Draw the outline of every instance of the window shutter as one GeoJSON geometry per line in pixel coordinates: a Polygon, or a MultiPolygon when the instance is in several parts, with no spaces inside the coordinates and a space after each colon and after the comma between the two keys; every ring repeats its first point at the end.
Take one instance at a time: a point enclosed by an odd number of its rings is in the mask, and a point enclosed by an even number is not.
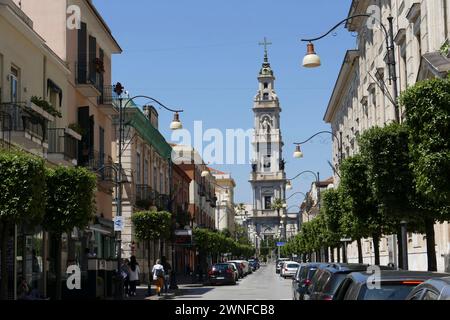
{"type": "Polygon", "coordinates": [[[82,83],[80,84],[86,83],[87,79],[87,27],[86,23],[81,22],[81,27],[78,31],[78,61],[77,72],[78,76],[77,77],[78,83],[82,83]]]}
{"type": "Polygon", "coordinates": [[[96,84],[96,66],[95,62],[96,58],[96,50],[97,46],[96,39],[95,37],[89,36],[89,65],[90,63],[89,72],[89,80],[91,84],[96,84]]]}

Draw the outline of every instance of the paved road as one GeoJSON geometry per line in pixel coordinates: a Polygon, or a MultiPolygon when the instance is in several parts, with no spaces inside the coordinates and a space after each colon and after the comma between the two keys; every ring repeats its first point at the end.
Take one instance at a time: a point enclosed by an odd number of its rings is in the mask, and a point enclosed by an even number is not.
{"type": "Polygon", "coordinates": [[[271,263],[263,266],[258,270],[245,278],[240,280],[237,285],[211,286],[194,287],[190,286],[182,286],[181,295],[174,298],[178,300],[291,300],[292,296],[291,289],[291,279],[285,280],[275,273],[275,264],[271,263]]]}

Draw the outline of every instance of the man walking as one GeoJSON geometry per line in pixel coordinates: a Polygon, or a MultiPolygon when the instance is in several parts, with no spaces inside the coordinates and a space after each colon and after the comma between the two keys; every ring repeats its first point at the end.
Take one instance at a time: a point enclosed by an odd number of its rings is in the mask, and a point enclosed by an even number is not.
{"type": "Polygon", "coordinates": [[[168,293],[168,289],[170,284],[170,274],[172,269],[170,263],[168,263],[166,258],[164,255],[161,259],[161,263],[164,269],[164,290],[166,294],[168,293]]]}

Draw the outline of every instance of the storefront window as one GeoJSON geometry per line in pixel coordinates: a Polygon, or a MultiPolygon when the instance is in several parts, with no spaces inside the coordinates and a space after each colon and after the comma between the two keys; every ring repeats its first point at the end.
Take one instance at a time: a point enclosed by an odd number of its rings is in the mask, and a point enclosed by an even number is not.
{"type": "Polygon", "coordinates": [[[19,226],[17,230],[17,243],[16,266],[16,274],[17,296],[18,299],[25,299],[30,297],[35,298],[43,297],[45,292],[44,287],[44,243],[43,232],[41,228],[32,229],[25,226],[19,226]]]}

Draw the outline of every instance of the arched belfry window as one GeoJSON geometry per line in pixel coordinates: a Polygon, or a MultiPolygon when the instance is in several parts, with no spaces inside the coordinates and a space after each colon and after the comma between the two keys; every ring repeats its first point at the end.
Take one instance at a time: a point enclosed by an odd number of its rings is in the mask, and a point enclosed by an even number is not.
{"type": "Polygon", "coordinates": [[[269,93],[264,93],[263,96],[263,100],[265,101],[269,100],[269,93]]]}
{"type": "Polygon", "coordinates": [[[268,89],[269,84],[266,82],[264,84],[264,89],[268,89]]]}

